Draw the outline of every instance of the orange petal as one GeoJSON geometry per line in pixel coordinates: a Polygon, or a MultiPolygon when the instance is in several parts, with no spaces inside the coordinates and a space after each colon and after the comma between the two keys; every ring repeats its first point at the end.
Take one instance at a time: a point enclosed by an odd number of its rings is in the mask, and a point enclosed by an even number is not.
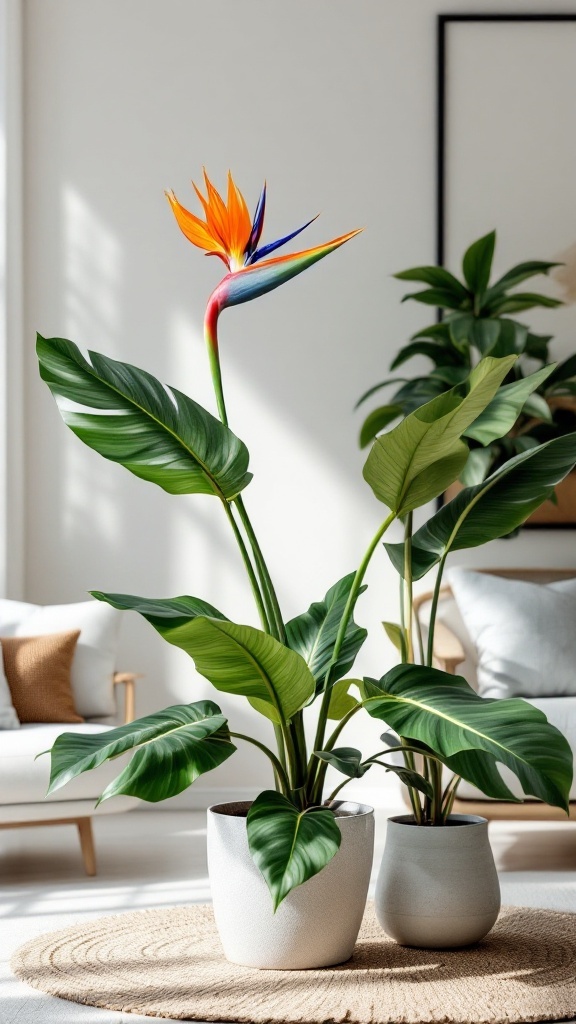
{"type": "Polygon", "coordinates": [[[203,250],[225,254],[226,251],[219,238],[215,237],[206,223],[192,214],[179,203],[173,192],[165,192],[170,203],[178,224],[183,233],[190,242],[203,250]]]}
{"type": "Polygon", "coordinates": [[[204,176],[207,192],[208,199],[206,208],[207,224],[210,230],[219,241],[226,251],[230,252],[229,237],[228,212],[225,203],[217,190],[210,181],[204,169],[204,176]]]}
{"type": "Polygon", "coordinates": [[[231,251],[239,257],[243,255],[251,234],[252,222],[246,203],[242,194],[235,184],[229,170],[228,175],[228,186],[227,203],[229,222],[229,232],[231,251]]]}

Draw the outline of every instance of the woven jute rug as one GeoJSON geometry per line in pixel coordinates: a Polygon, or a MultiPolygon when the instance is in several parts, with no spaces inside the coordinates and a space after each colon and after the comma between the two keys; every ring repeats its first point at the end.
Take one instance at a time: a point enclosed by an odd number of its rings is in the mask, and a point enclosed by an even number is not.
{"type": "Polygon", "coordinates": [[[576,915],[538,909],[505,908],[494,930],[477,946],[455,951],[430,951],[399,947],[383,934],[369,904],[355,953],[349,962],[332,968],[288,972],[255,970],[231,964],[224,959],[210,907],[197,905],[111,916],[43,936],[26,944],[13,956],[12,967],[20,978],[46,993],[77,1002],[113,1010],[195,1021],[242,1022],[246,1024],[493,1024],[565,1020],[576,1015],[576,915]]]}

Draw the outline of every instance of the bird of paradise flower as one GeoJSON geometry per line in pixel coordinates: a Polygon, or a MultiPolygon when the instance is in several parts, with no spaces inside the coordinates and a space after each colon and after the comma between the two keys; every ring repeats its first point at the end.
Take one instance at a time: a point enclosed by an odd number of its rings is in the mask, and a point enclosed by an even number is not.
{"type": "Polygon", "coordinates": [[[220,418],[228,424],[222,386],[218,346],[217,323],[221,311],[227,307],[248,301],[274,289],[299,274],[358,234],[363,229],[357,229],[317,246],[292,254],[265,258],[298,235],[314,221],[316,216],[285,236],[259,247],[264,221],[266,202],[266,183],[262,190],[252,219],[244,198],[229,171],[226,203],[204,170],[206,197],[193,182],[194,189],[204,211],[204,221],[182,206],[172,191],[166,193],[179,226],[187,239],[207,254],[219,257],[229,270],[209,298],[206,310],[204,326],[220,418]]]}

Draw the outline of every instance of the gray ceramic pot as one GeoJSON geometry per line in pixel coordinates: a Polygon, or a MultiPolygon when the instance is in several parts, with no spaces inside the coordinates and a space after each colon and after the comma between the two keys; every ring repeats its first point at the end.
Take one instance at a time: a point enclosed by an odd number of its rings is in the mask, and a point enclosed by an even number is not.
{"type": "Polygon", "coordinates": [[[288,894],[274,915],[270,892],[249,851],[246,828],[246,814],[250,803],[216,804],[208,810],[208,865],[216,923],[227,960],[254,968],[285,970],[321,967],[346,961],[352,954],[364,912],[373,858],[374,816],[372,807],[340,801],[337,806],[337,822],[342,834],[341,846],[335,856],[322,871],[288,894]]]}
{"type": "Polygon", "coordinates": [[[377,883],[375,902],[377,917],[384,931],[401,945],[435,949],[461,947],[477,942],[489,932],[497,919],[500,907],[499,882],[488,837],[486,819],[475,815],[450,815],[448,825],[436,827],[417,826],[409,814],[388,819],[385,849],[377,883]]]}

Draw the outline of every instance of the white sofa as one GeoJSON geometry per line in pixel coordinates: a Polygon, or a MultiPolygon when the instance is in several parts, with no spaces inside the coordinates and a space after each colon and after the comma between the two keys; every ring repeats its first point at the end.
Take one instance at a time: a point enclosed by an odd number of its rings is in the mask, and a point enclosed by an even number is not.
{"type": "MultiPolygon", "coordinates": [[[[434,652],[435,664],[446,671],[462,675],[476,689],[478,661],[477,652],[449,585],[445,585],[441,590],[435,629],[434,652]]],[[[519,803],[503,802],[490,799],[464,779],[458,787],[458,798],[454,804],[454,813],[479,814],[489,819],[567,820],[563,811],[532,799],[519,803]]],[[[576,695],[557,696],[523,695],[523,698],[544,712],[548,720],[562,732],[576,755],[576,695]]],[[[576,579],[576,569],[480,569],[475,571],[507,579],[539,584],[549,584],[576,579]]],[[[420,594],[415,601],[415,611],[425,637],[432,594],[420,594]]],[[[515,775],[503,765],[498,767],[512,793],[519,798],[523,796],[521,787],[515,775]]],[[[576,820],[576,777],[570,791],[570,820],[576,820]]],[[[502,630],[507,629],[505,621],[500,624],[502,630]]],[[[546,681],[543,681],[542,691],[546,690],[546,681]]]]}
{"type": "Polygon", "coordinates": [[[97,873],[91,819],[93,815],[123,812],[135,807],[138,801],[130,797],[118,797],[105,802],[95,809],[95,802],[109,781],[119,773],[118,760],[84,774],[46,798],[50,769],[50,755],[37,758],[38,753],[48,750],[61,732],[95,733],[135,719],[134,687],[137,673],[115,671],[116,648],[121,614],[107,605],[94,601],[67,605],[41,606],[0,599],[0,637],[37,635],[80,629],[71,670],[71,681],[76,709],[86,720],[81,724],[35,723],[18,725],[15,714],[0,706],[0,829],[68,824],[77,826],[85,869],[88,876],[97,873]],[[117,696],[123,688],[124,695],[123,707],[117,696]]]}

